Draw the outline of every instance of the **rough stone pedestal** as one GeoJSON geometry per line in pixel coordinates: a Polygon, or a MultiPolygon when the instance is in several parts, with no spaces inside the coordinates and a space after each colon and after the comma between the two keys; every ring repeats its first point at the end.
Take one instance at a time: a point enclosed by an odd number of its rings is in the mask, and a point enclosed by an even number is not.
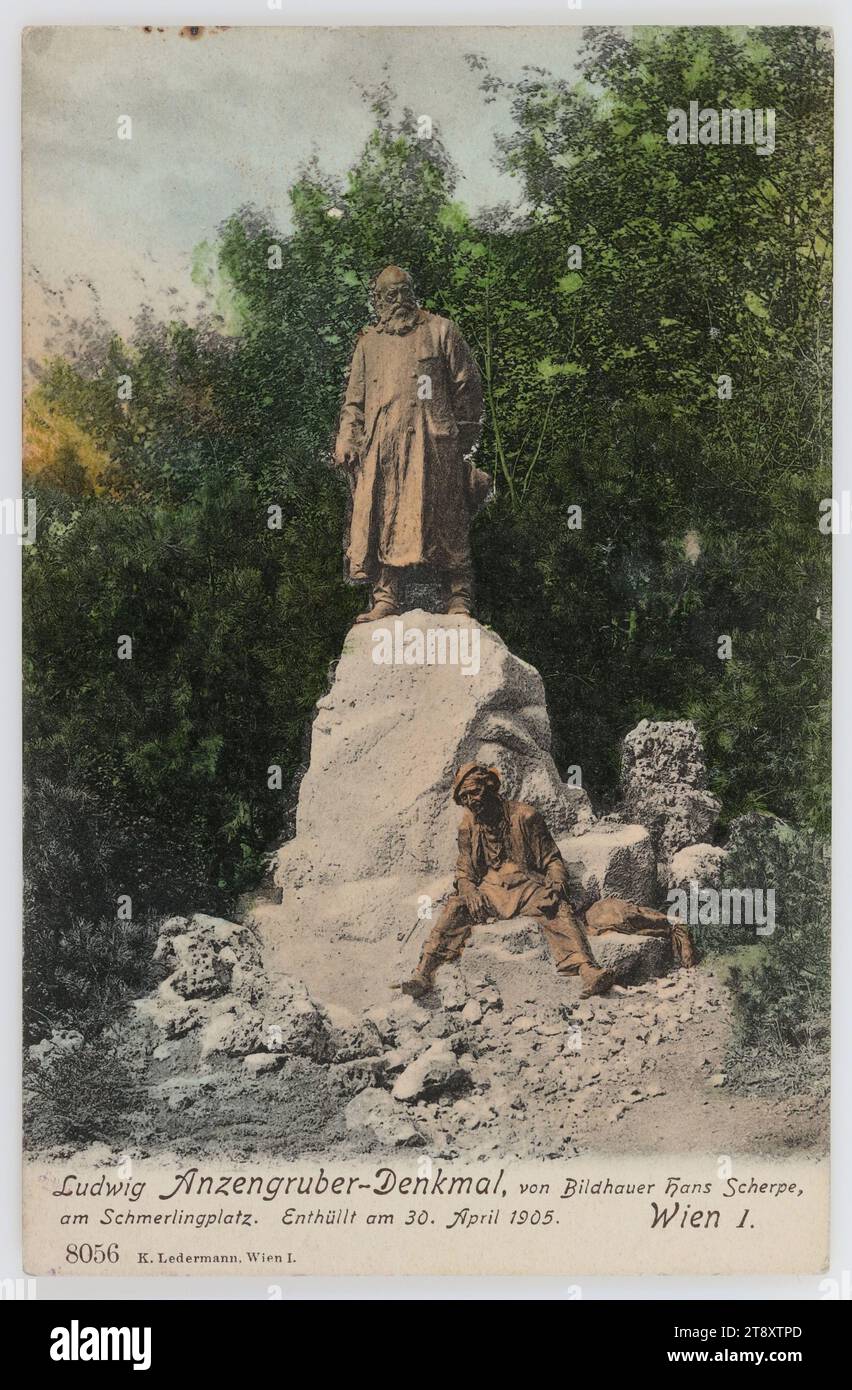
{"type": "MultiPolygon", "coordinates": [[[[452,991],[461,992],[460,1007],[472,999],[479,1000],[484,989],[495,988],[506,1008],[529,1005],[539,1019],[543,1013],[574,1004],[579,999],[582,986],[578,976],[558,975],[536,919],[521,917],[515,919],[476,926],[457,964],[442,967],[437,976],[437,983],[444,1002],[454,1003],[452,991]]],[[[597,963],[613,971],[617,985],[634,985],[667,973],[673,964],[670,945],[665,939],[615,933],[592,938],[591,947],[597,963]]]]}
{"type": "Polygon", "coordinates": [[[272,968],[304,980],[315,997],[357,1009],[387,996],[391,983],[413,967],[423,936],[451,887],[460,810],[449,798],[453,776],[460,764],[475,760],[499,767],[504,795],[535,804],[556,836],[589,829],[594,819],[586,792],[562,782],[550,751],[551,733],[540,673],[512,653],[498,635],[470,619],[415,611],[388,620],[355,626],[347,636],[330,693],[318,703],[311,744],[310,765],[300,788],[295,838],[278,851],[274,877],[282,892],[282,904],[259,904],[253,914],[272,968]]]}

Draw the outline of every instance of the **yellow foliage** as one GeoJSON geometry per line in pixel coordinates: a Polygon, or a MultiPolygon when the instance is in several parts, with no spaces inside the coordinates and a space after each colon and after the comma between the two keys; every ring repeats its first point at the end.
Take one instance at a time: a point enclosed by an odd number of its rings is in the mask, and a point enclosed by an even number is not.
{"type": "Polygon", "coordinates": [[[40,477],[73,494],[106,491],[110,458],[81,427],[46,400],[40,388],[36,388],[26,399],[24,408],[23,449],[23,472],[30,477],[40,477]]]}

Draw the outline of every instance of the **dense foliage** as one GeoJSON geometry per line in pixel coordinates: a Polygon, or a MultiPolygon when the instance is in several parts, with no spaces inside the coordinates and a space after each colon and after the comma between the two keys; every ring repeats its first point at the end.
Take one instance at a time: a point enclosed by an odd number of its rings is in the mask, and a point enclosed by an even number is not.
{"type": "Polygon", "coordinates": [[[828,826],[829,542],[816,528],[819,499],[830,495],[831,55],[827,39],[811,29],[589,31],[578,83],[533,70],[505,82],[471,54],[485,101],[509,102],[514,123],[497,156],[518,181],[519,204],[472,215],[454,199],[455,168],[437,133],[424,140],[411,113],[394,116],[393,92],[374,94],[375,129],[354,169],[339,183],[311,165],[292,187],[293,230],[283,236],[256,210],[241,209],[196,256],[196,273],[217,309],[201,327],[143,317],[131,342],[89,334],[77,359],[46,362],[28,404],[29,484],[39,503],[38,544],[24,550],[28,903],[34,932],[29,976],[41,999],[75,919],[114,918],[118,894],[131,895],[136,916],[187,906],[223,908],[260,877],[264,851],[282,831],[310,717],[362,595],[342,578],[346,485],[328,464],[352,339],[367,317],[369,278],[388,261],[410,268],[424,305],[454,319],[474,349],[486,383],[487,419],[478,461],[495,475],[498,495],[474,525],[479,614],[544,675],[559,764],[582,764],[585,785],[599,807],[616,796],[619,740],[641,716],[694,718],[701,727],[726,818],[744,810],[768,810],[824,833],[828,826]],[[775,108],[776,150],[667,144],[667,111],[696,99],[704,106],[775,108]],[[132,637],[132,660],[118,658],[121,637],[132,637]],[[731,637],[731,660],[719,659],[719,637],[731,637]],[[116,383],[129,376],[133,397],[121,399],[116,383]],[[582,527],[569,525],[569,507],[582,508],[582,527]]]}

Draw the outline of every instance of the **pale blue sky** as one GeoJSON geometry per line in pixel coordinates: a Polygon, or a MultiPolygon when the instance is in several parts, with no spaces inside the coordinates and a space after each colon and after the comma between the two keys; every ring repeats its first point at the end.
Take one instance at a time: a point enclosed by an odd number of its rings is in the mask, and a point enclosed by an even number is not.
{"type": "Polygon", "coordinates": [[[200,295],[190,278],[191,254],[197,243],[214,238],[217,224],[246,202],[269,210],[283,230],[288,225],[288,188],[301,164],[315,154],[326,171],[342,173],[356,157],[373,123],[360,91],[389,80],[400,104],[433,118],[462,176],[457,195],[473,209],[519,197],[518,185],[494,168],[494,133],[510,126],[506,99],[485,104],[464,53],[481,52],[498,75],[517,76],[525,63],[571,77],[582,32],[579,28],[341,28],[335,29],[235,28],[186,39],[175,29],[147,34],[138,28],[69,28],[29,29],[24,42],[25,321],[28,357],[62,345],[68,321],[89,316],[96,304],[107,323],[124,333],[145,303],[159,316],[193,315],[200,295]],[[117,139],[117,117],[132,116],[133,140],[117,139]]]}

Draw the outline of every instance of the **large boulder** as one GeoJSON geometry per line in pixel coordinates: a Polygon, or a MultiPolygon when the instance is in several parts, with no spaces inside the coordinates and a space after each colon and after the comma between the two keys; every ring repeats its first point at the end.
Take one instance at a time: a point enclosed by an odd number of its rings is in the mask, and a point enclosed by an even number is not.
{"type": "Polygon", "coordinates": [[[442,874],[454,858],[457,817],[447,798],[454,769],[472,759],[499,766],[504,794],[535,803],[555,833],[567,833],[593,820],[586,792],[562,783],[550,753],[551,738],[543,684],[538,671],[512,654],[498,635],[469,619],[416,611],[387,622],[354,626],[347,636],[330,693],[318,702],[312,734],[310,764],[300,788],[295,840],[280,852],[275,879],[285,890],[293,886],[297,862],[309,856],[313,882],[335,883],[427,872],[442,874]],[[443,649],[436,640],[435,664],[376,663],[377,637],[396,634],[396,625],[403,634],[419,633],[425,645],[430,633],[450,633],[460,652],[477,655],[467,666],[437,661],[443,649]]]}
{"type": "Polygon", "coordinates": [[[266,1051],[313,1057],[319,1060],[328,1060],[333,1049],[333,1036],[326,1013],[311,996],[303,982],[288,976],[280,976],[270,983],[263,1000],[263,1026],[262,1041],[266,1051]]]}
{"type": "Polygon", "coordinates": [[[721,803],[706,790],[706,767],[700,735],[692,721],[643,721],[624,738],[621,777],[625,816],[649,829],[659,863],[666,867],[675,853],[689,845],[711,840],[718,818],[721,803]]]}
{"type": "Polygon", "coordinates": [[[152,1033],[152,1054],[157,1061],[164,1042],[186,1041],[181,1061],[211,1062],[217,1059],[257,1057],[261,1054],[307,1057],[317,1061],[330,1061],[343,1039],[324,1010],[315,1002],[302,981],[277,973],[267,973],[257,933],[249,926],[198,913],[191,918],[169,918],[162,926],[154,957],[171,972],[152,993],[134,1003],[137,1020],[152,1033]]]}
{"type": "Polygon", "coordinates": [[[535,669],[512,654],[498,635],[469,619],[416,611],[382,623],[359,624],[348,633],[330,693],[318,703],[312,734],[310,764],[300,787],[295,837],[278,852],[274,877],[282,892],[281,904],[258,903],[252,915],[279,969],[304,980],[322,1000],[362,1008],[383,996],[407,964],[451,889],[459,811],[449,798],[453,774],[460,764],[474,759],[499,768],[506,796],[531,802],[541,810],[555,836],[589,829],[594,821],[586,792],[561,781],[550,751],[550,729],[542,680],[535,669]],[[377,661],[377,655],[403,655],[420,644],[427,658],[432,641],[434,661],[377,661]],[[457,651],[460,661],[439,660],[457,651]]]}
{"type": "Polygon", "coordinates": [[[682,784],[702,789],[706,784],[706,766],[702,742],[695,724],[691,721],[653,721],[644,719],[623,739],[621,775],[625,794],[651,790],[661,782],[670,785],[682,784]]]}
{"type": "Polygon", "coordinates": [[[180,917],[168,918],[161,927],[153,958],[171,970],[168,980],[169,987],[185,1000],[202,1000],[240,990],[262,969],[261,946],[256,933],[248,926],[197,912],[191,919],[180,917]]]}
{"type": "Polygon", "coordinates": [[[699,889],[710,888],[718,891],[721,887],[723,868],[729,852],[723,847],[705,843],[688,845],[674,854],[668,868],[668,890],[689,893],[691,885],[695,883],[699,889]]]}
{"type": "Polygon", "coordinates": [[[558,845],[571,877],[571,900],[575,907],[582,908],[601,898],[610,897],[623,898],[641,905],[655,904],[657,893],[657,874],[655,854],[649,831],[640,825],[620,825],[601,822],[586,833],[559,838],[558,845]]]}
{"type": "Polygon", "coordinates": [[[744,867],[748,866],[752,872],[771,872],[774,876],[787,870],[790,858],[801,844],[801,832],[785,821],[769,813],[753,811],[738,816],[731,820],[728,833],[727,846],[729,853],[744,867]]]}

